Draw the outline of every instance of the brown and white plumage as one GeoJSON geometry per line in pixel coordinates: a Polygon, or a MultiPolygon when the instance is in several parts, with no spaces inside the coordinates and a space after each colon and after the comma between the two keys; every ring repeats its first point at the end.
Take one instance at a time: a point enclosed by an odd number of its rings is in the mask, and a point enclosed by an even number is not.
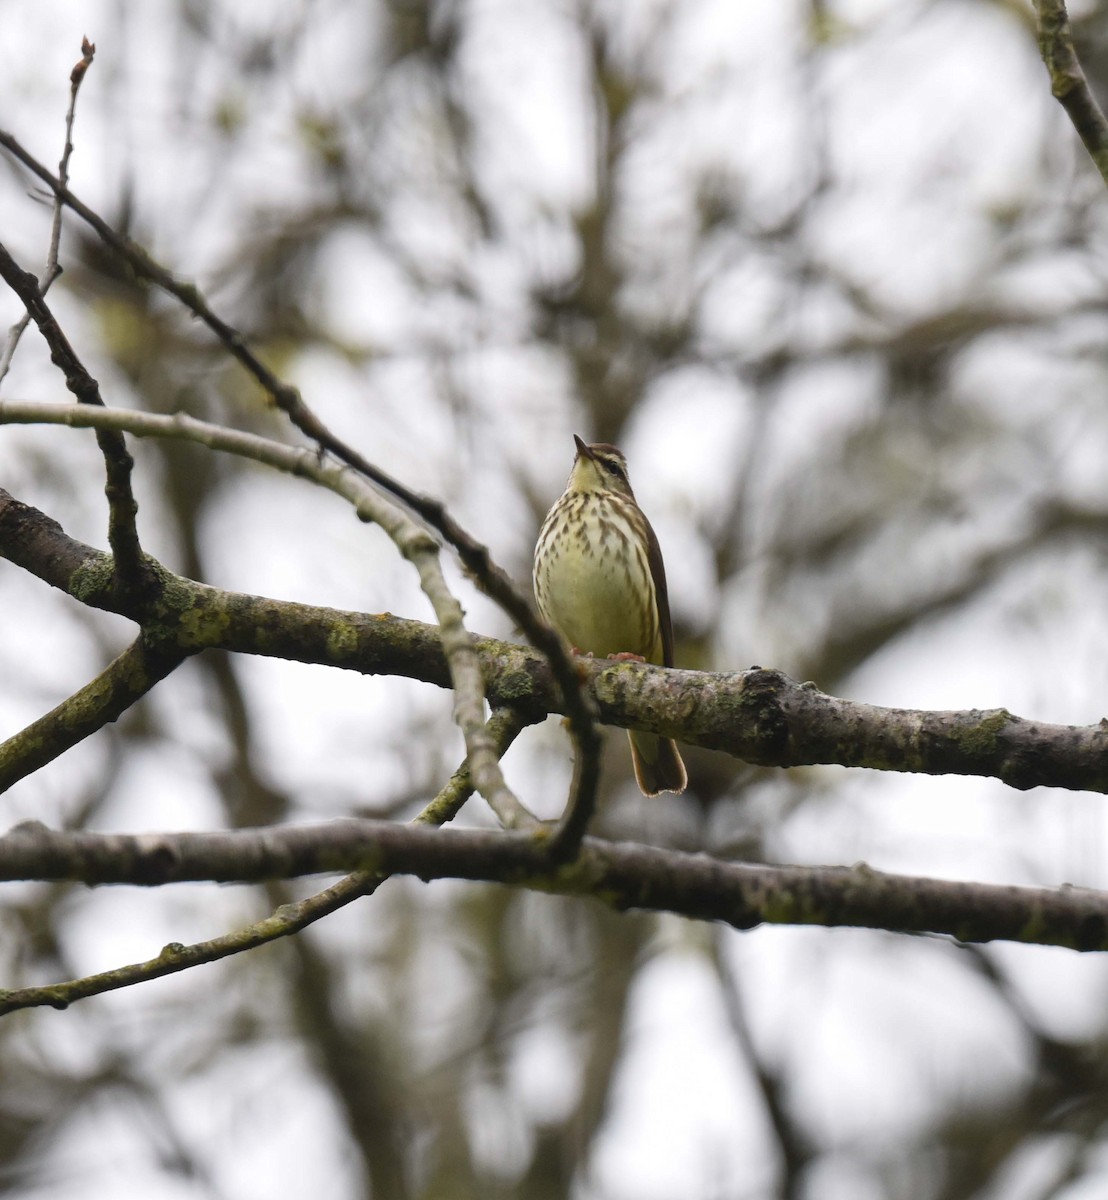
{"type": "MultiPolygon", "coordinates": [[[[661,665],[673,666],[673,637],[664,567],[657,537],[636,501],[628,479],[625,457],[616,447],[606,444],[587,445],[576,435],[577,456],[565,491],[548,512],[535,547],[534,588],[540,612],[578,651],[599,657],[628,655],[661,665]]],[[[687,780],[685,768],[672,739],[629,730],[636,780],[645,795],[684,790],[687,780]]]]}

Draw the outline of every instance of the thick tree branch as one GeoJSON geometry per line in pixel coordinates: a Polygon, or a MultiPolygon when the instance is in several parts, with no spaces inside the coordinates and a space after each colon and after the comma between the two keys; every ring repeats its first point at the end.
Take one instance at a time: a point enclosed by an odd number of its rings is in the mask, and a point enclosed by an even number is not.
{"type": "Polygon", "coordinates": [[[645,846],[586,839],[575,862],[552,867],[544,840],[529,833],[437,829],[367,820],[347,820],[324,824],[223,832],[131,835],[53,832],[37,822],[22,823],[0,839],[0,880],[36,880],[157,886],[180,881],[249,882],[329,872],[360,872],[413,875],[425,881],[452,878],[501,883],[559,894],[597,897],[618,908],[646,908],[749,929],[761,923],[867,927],[892,931],[944,933],[970,943],[1002,940],[1058,946],[1087,951],[1108,949],[1108,894],[1083,888],[1044,889],[945,881],[881,873],[861,864],[852,868],[748,865],[645,846]]]}
{"type": "MultiPolygon", "coordinates": [[[[1022,719],[1004,710],[925,711],[879,707],[826,695],[812,684],[795,682],[780,672],[758,668],[737,672],[678,671],[645,664],[580,661],[579,669],[602,723],[656,732],[764,766],[838,765],[914,773],[992,776],[1019,790],[1040,785],[1108,793],[1108,724],[1063,726],[1022,719]]],[[[146,632],[187,653],[213,648],[340,667],[368,674],[396,674],[445,687],[451,683],[438,627],[387,615],[348,612],[223,591],[176,576],[154,564],[164,587],[155,619],[146,632]]],[[[0,489],[0,555],[88,605],[131,616],[113,594],[110,557],[67,536],[54,521],[0,489]]],[[[513,707],[532,719],[563,710],[562,696],[543,657],[523,646],[485,638],[473,638],[493,707],[513,707]]]]}

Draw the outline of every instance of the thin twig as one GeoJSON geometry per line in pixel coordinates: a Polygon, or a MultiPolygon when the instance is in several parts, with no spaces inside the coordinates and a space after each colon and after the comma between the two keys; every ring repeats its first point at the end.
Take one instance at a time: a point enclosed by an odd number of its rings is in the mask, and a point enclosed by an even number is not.
{"type": "MultiPolygon", "coordinates": [[[[95,54],[95,45],[86,38],[82,38],[82,57],[70,72],[70,100],[65,121],[65,141],[58,169],[58,179],[63,188],[68,185],[69,162],[74,148],[72,138],[78,92],[95,54]]],[[[40,281],[41,292],[44,296],[60,273],[59,254],[64,203],[59,195],[54,196],[50,241],[44,269],[40,281]]],[[[0,384],[9,371],[18,343],[30,320],[30,313],[25,311],[9,331],[8,341],[0,357],[0,384]]]]}
{"type": "Polygon", "coordinates": [[[11,135],[0,130],[0,144],[44,183],[141,276],[178,299],[213,332],[228,351],[250,374],[304,435],[401,501],[450,543],[479,587],[495,600],[521,629],[526,639],[546,656],[563,698],[569,732],[578,758],[585,760],[574,773],[574,782],[566,812],[577,814],[567,835],[557,838],[551,848],[556,857],[572,857],[577,826],[592,813],[599,774],[600,734],[590,700],[563,640],[541,620],[530,597],[519,591],[507,573],[494,562],[487,548],[467,533],[448,513],[441,501],[410,490],[335,436],[304,403],[297,389],[283,382],[250,350],[242,334],[216,315],[195,285],[181,282],[138,244],[114,231],[101,217],[83,203],[11,135]]]}
{"type": "MultiPolygon", "coordinates": [[[[364,870],[349,874],[335,884],[301,901],[283,905],[263,920],[219,937],[190,945],[171,943],[155,958],[73,980],[42,986],[0,991],[0,1015],[20,1009],[45,1006],[63,1009],[74,1001],[172,974],[199,965],[212,962],[293,934],[359,898],[370,895],[389,877],[387,872],[364,870]]],[[[413,819],[413,824],[435,826],[451,821],[474,790],[466,759],[435,798],[413,819]]],[[[503,755],[526,723],[509,708],[495,711],[489,721],[490,741],[499,757],[503,755]]]]}

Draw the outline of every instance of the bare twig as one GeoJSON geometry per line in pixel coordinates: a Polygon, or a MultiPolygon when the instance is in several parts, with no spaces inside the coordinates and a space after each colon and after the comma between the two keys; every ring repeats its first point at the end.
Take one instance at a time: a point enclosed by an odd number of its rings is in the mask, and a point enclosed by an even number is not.
{"type": "MultiPolygon", "coordinates": [[[[156,958],[69,981],[0,992],[0,1015],[23,1008],[50,1006],[64,1010],[73,1001],[176,973],[194,966],[215,961],[293,934],[361,897],[371,895],[388,876],[387,871],[363,870],[351,873],[332,886],[301,901],[284,905],[263,920],[225,935],[187,946],[175,942],[166,946],[156,958]]],[[[413,819],[413,824],[436,826],[453,819],[474,789],[466,760],[434,799],[413,819]]],[[[495,712],[489,722],[489,737],[496,753],[501,757],[526,723],[517,714],[504,708],[495,712]]]]}
{"type": "MultiPolygon", "coordinates": [[[[63,188],[68,185],[69,161],[73,151],[72,135],[78,92],[95,54],[95,45],[86,38],[82,38],[82,57],[70,72],[70,100],[65,121],[65,141],[58,169],[58,179],[63,188]]],[[[41,291],[44,296],[60,273],[59,256],[64,201],[55,193],[49,248],[40,282],[41,291]]],[[[18,343],[30,320],[30,313],[26,311],[9,331],[8,340],[0,357],[0,384],[9,371],[18,343]]]]}
{"type": "Polygon", "coordinates": [[[1108,121],[1094,96],[1075,52],[1065,0],[1035,0],[1038,29],[1038,41],[1041,55],[1050,75],[1052,93],[1065,110],[1103,179],[1108,183],[1108,121]]]}

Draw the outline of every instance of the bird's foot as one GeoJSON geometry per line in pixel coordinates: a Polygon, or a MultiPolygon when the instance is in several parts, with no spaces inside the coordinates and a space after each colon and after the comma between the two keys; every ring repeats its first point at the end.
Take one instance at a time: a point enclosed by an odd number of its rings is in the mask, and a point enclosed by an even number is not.
{"type": "Polygon", "coordinates": [[[609,660],[620,661],[646,662],[645,656],[629,652],[620,652],[607,655],[609,660]]]}
{"type": "Polygon", "coordinates": [[[589,669],[585,660],[593,660],[593,652],[583,652],[578,647],[570,645],[571,654],[576,661],[574,665],[575,672],[582,685],[588,681],[589,669]]]}

